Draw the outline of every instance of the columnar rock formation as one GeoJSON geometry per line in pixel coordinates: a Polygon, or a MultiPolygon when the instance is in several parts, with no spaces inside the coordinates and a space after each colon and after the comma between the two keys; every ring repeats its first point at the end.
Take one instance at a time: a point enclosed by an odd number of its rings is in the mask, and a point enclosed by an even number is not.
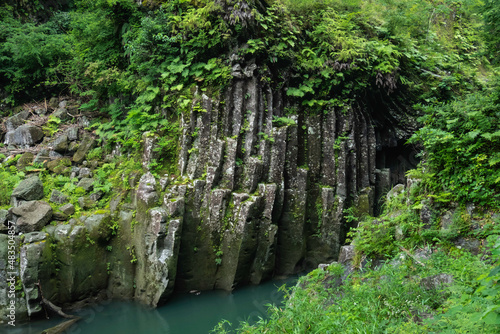
{"type": "Polygon", "coordinates": [[[173,218],[182,217],[182,229],[176,281],[176,287],[182,290],[201,289],[232,289],[236,284],[257,283],[275,274],[287,275],[318,264],[336,259],[347,229],[342,214],[347,205],[354,205],[370,214],[374,204],[376,137],[372,121],[365,111],[354,106],[327,110],[321,113],[295,112],[287,103],[282,90],[273,91],[253,74],[256,65],[248,65],[234,80],[233,84],[217,97],[197,94],[190,113],[183,117],[179,169],[183,177],[183,185],[173,187],[166,194],[164,204],[168,206],[181,201],[184,210],[176,210],[173,218]]]}
{"type": "MultiPolygon", "coordinates": [[[[124,176],[132,190],[118,194],[109,204],[109,210],[100,210],[88,216],[73,217],[68,224],[48,224],[50,220],[67,220],[76,210],[70,203],[51,213],[50,205],[35,201],[43,196],[43,187],[37,178],[28,178],[13,192],[12,209],[2,211],[2,232],[8,220],[27,221],[28,213],[47,207],[47,219],[34,221],[21,230],[25,235],[15,237],[20,246],[20,272],[25,298],[19,301],[19,311],[31,316],[40,312],[38,291],[33,284],[40,280],[46,297],[60,306],[107,291],[107,297],[136,300],[147,305],[156,306],[165,302],[174,290],[182,291],[216,289],[230,290],[239,285],[256,284],[275,275],[289,275],[336,259],[350,226],[344,210],[351,208],[350,215],[373,214],[377,197],[402,175],[399,163],[403,151],[397,146],[406,135],[401,120],[391,117],[401,112],[393,112],[390,105],[367,100],[343,106],[313,111],[291,103],[284,89],[273,88],[259,77],[255,63],[244,66],[234,64],[233,81],[222,92],[211,95],[196,91],[190,111],[182,115],[177,177],[156,178],[148,169],[151,161],[157,157],[154,148],[159,138],[155,133],[145,133],[143,137],[142,169],[124,176]],[[23,190],[33,184],[35,197],[25,197],[23,190]]],[[[83,163],[88,152],[96,143],[90,136],[84,135],[77,149],[68,150],[72,158],[62,156],[46,165],[53,173],[66,173],[79,179],[78,186],[85,192],[93,192],[92,166],[83,163]]],[[[96,192],[78,199],[81,209],[91,208],[101,195],[96,192]]],[[[68,198],[58,190],[53,190],[50,201],[63,205],[68,198]]],[[[61,142],[78,139],[69,128],[61,142]]],[[[19,141],[19,147],[32,145],[27,141],[19,141]]],[[[13,125],[9,132],[13,137],[17,128],[13,125]]]]}

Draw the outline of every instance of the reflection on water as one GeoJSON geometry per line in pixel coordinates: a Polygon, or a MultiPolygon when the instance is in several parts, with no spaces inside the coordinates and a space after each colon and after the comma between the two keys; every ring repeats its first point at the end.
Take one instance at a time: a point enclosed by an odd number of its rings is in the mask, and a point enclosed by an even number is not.
{"type": "MultiPolygon", "coordinates": [[[[123,302],[109,301],[102,304],[92,306],[73,313],[82,317],[83,319],[67,331],[68,334],[86,333],[99,334],[128,334],[154,333],[171,334],[189,334],[208,333],[220,320],[225,319],[236,325],[243,320],[254,322],[262,317],[266,317],[267,308],[265,304],[278,304],[282,301],[283,295],[278,289],[282,284],[293,285],[297,278],[290,278],[286,280],[273,280],[257,286],[244,287],[229,293],[221,291],[210,291],[204,292],[199,295],[189,294],[176,295],[165,306],[155,309],[150,309],[131,302],[123,302]]],[[[36,322],[14,329],[9,329],[8,333],[37,334],[42,330],[55,325],[61,321],[50,321],[36,322]]]]}

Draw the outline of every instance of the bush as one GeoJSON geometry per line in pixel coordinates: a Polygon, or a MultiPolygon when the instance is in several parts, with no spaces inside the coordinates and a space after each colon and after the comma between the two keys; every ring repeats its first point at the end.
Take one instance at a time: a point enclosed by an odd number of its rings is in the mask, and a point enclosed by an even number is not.
{"type": "Polygon", "coordinates": [[[425,181],[436,196],[445,197],[440,195],[444,193],[448,195],[449,200],[457,200],[463,203],[472,202],[482,205],[496,207],[500,199],[500,144],[500,104],[496,101],[497,97],[494,92],[485,91],[469,94],[464,98],[448,103],[423,106],[419,106],[426,114],[422,119],[424,127],[413,136],[410,142],[423,144],[425,150],[423,164],[434,177],[425,181]]]}

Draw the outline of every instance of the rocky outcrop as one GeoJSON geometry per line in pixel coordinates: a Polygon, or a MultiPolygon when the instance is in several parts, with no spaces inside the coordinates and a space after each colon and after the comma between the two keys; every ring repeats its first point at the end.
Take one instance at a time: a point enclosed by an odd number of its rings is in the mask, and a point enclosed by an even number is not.
{"type": "MultiPolygon", "coordinates": [[[[395,143],[386,137],[402,135],[377,129],[384,122],[374,116],[370,107],[360,103],[311,111],[287,99],[286,89],[273,87],[260,78],[255,64],[233,66],[233,82],[219,94],[209,95],[196,91],[190,110],[182,115],[177,177],[167,174],[159,178],[152,167],[161,157],[155,148],[161,140],[158,134],[148,132],[143,134],[142,167],[122,176],[125,185],[109,204],[109,210],[99,210],[102,193],[94,189],[97,161],[85,161],[87,154],[96,144],[96,140],[80,128],[87,121],[83,116],[78,118],[79,127],[73,125],[53,139],[46,139],[44,148],[26,155],[22,168],[33,162],[43,166],[63,180],[69,176],[78,196],[79,209],[70,204],[64,205],[54,212],[48,203],[37,201],[43,198],[43,185],[38,177],[26,178],[12,193],[12,209],[1,213],[0,220],[14,219],[20,232],[26,235],[20,246],[21,276],[26,294],[24,301],[28,315],[40,312],[38,290],[34,289],[34,283],[41,280],[46,298],[60,305],[94,296],[105,289],[112,298],[132,299],[154,307],[165,302],[174,291],[222,289],[229,290],[244,284],[257,284],[276,275],[287,275],[338,260],[349,226],[344,217],[344,210],[354,206],[359,215],[374,214],[376,200],[394,184],[393,167],[385,164],[391,158],[381,152],[395,143]],[[77,216],[83,209],[96,211],[77,216]],[[65,223],[47,225],[51,220],[65,223]]],[[[21,114],[9,121],[8,131],[13,133],[23,127],[27,115],[21,114]]],[[[54,189],[49,200],[61,206],[69,200],[63,192],[54,189]]],[[[67,117],[66,105],[53,103],[60,118],[67,117]]],[[[6,233],[6,224],[1,223],[2,233],[6,233]]],[[[340,258],[351,258],[344,251],[340,258]]]]}
{"type": "Polygon", "coordinates": [[[349,206],[362,203],[368,213],[373,212],[376,177],[376,138],[372,120],[368,112],[359,106],[325,110],[324,112],[307,112],[285,115],[286,100],[282,90],[275,91],[260,82],[250,71],[242,71],[250,75],[242,75],[220,96],[197,95],[191,113],[183,116],[179,168],[186,183],[183,200],[185,206],[176,285],[182,290],[219,288],[229,290],[238,284],[257,283],[274,274],[290,274],[326,262],[336,261],[347,230],[342,211],[349,206]]]}

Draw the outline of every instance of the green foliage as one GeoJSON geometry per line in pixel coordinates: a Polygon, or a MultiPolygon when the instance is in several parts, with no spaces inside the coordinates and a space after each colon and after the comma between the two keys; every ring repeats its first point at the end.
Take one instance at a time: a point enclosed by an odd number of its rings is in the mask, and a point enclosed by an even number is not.
{"type": "Polygon", "coordinates": [[[274,116],[273,119],[272,124],[273,122],[273,126],[277,127],[290,126],[296,126],[296,122],[293,119],[285,117],[280,117],[274,116]]]}
{"type": "Polygon", "coordinates": [[[50,137],[57,133],[59,129],[59,124],[62,122],[61,119],[51,115],[48,119],[44,126],[42,128],[45,135],[50,137]]]}
{"type": "MultiPolygon", "coordinates": [[[[353,272],[339,285],[343,270],[339,265],[329,266],[326,271],[317,269],[302,278],[297,286],[287,292],[285,306],[271,305],[268,310],[270,319],[262,319],[253,325],[243,322],[235,332],[240,333],[396,333],[453,332],[467,329],[471,332],[495,333],[499,326],[485,321],[466,323],[475,316],[468,310],[455,314],[459,316],[446,321],[442,315],[447,314],[459,303],[465,303],[478,287],[476,279],[486,267],[483,262],[467,253],[449,254],[442,252],[436,252],[425,262],[425,266],[417,265],[409,258],[399,260],[399,265],[386,264],[379,269],[353,272]],[[423,278],[446,272],[454,277],[453,284],[443,286],[438,290],[427,290],[421,283],[423,278]]],[[[474,301],[474,309],[483,313],[494,306],[494,301],[479,296],[474,301]]],[[[215,332],[228,333],[226,326],[220,323],[215,332]]]]}
{"type": "Polygon", "coordinates": [[[13,166],[9,166],[8,162],[0,163],[0,187],[5,190],[0,193],[0,208],[3,207],[8,208],[10,204],[11,195],[13,190],[21,182],[25,175],[23,171],[19,171],[13,166]]]}
{"type": "Polygon", "coordinates": [[[5,90],[9,95],[7,101],[13,103],[16,99],[29,97],[34,98],[39,98],[41,94],[46,93],[43,89],[61,88],[59,79],[60,71],[59,65],[69,59],[71,54],[71,46],[67,41],[66,37],[49,23],[38,25],[30,23],[23,24],[9,15],[0,20],[0,88],[5,90]]]}
{"type": "Polygon", "coordinates": [[[423,166],[435,177],[425,180],[427,189],[433,192],[434,196],[444,193],[449,193],[448,200],[457,200],[461,202],[472,202],[495,207],[500,199],[500,171],[498,167],[500,162],[500,105],[497,101],[497,96],[495,92],[484,91],[469,94],[464,98],[448,103],[418,106],[427,114],[422,118],[425,126],[412,137],[411,142],[419,142],[423,144],[425,150],[423,166]]]}
{"type": "Polygon", "coordinates": [[[485,37],[487,41],[491,57],[497,62],[500,61],[500,1],[496,0],[484,0],[484,6],[482,10],[485,24],[484,26],[485,32],[485,37]]]}

